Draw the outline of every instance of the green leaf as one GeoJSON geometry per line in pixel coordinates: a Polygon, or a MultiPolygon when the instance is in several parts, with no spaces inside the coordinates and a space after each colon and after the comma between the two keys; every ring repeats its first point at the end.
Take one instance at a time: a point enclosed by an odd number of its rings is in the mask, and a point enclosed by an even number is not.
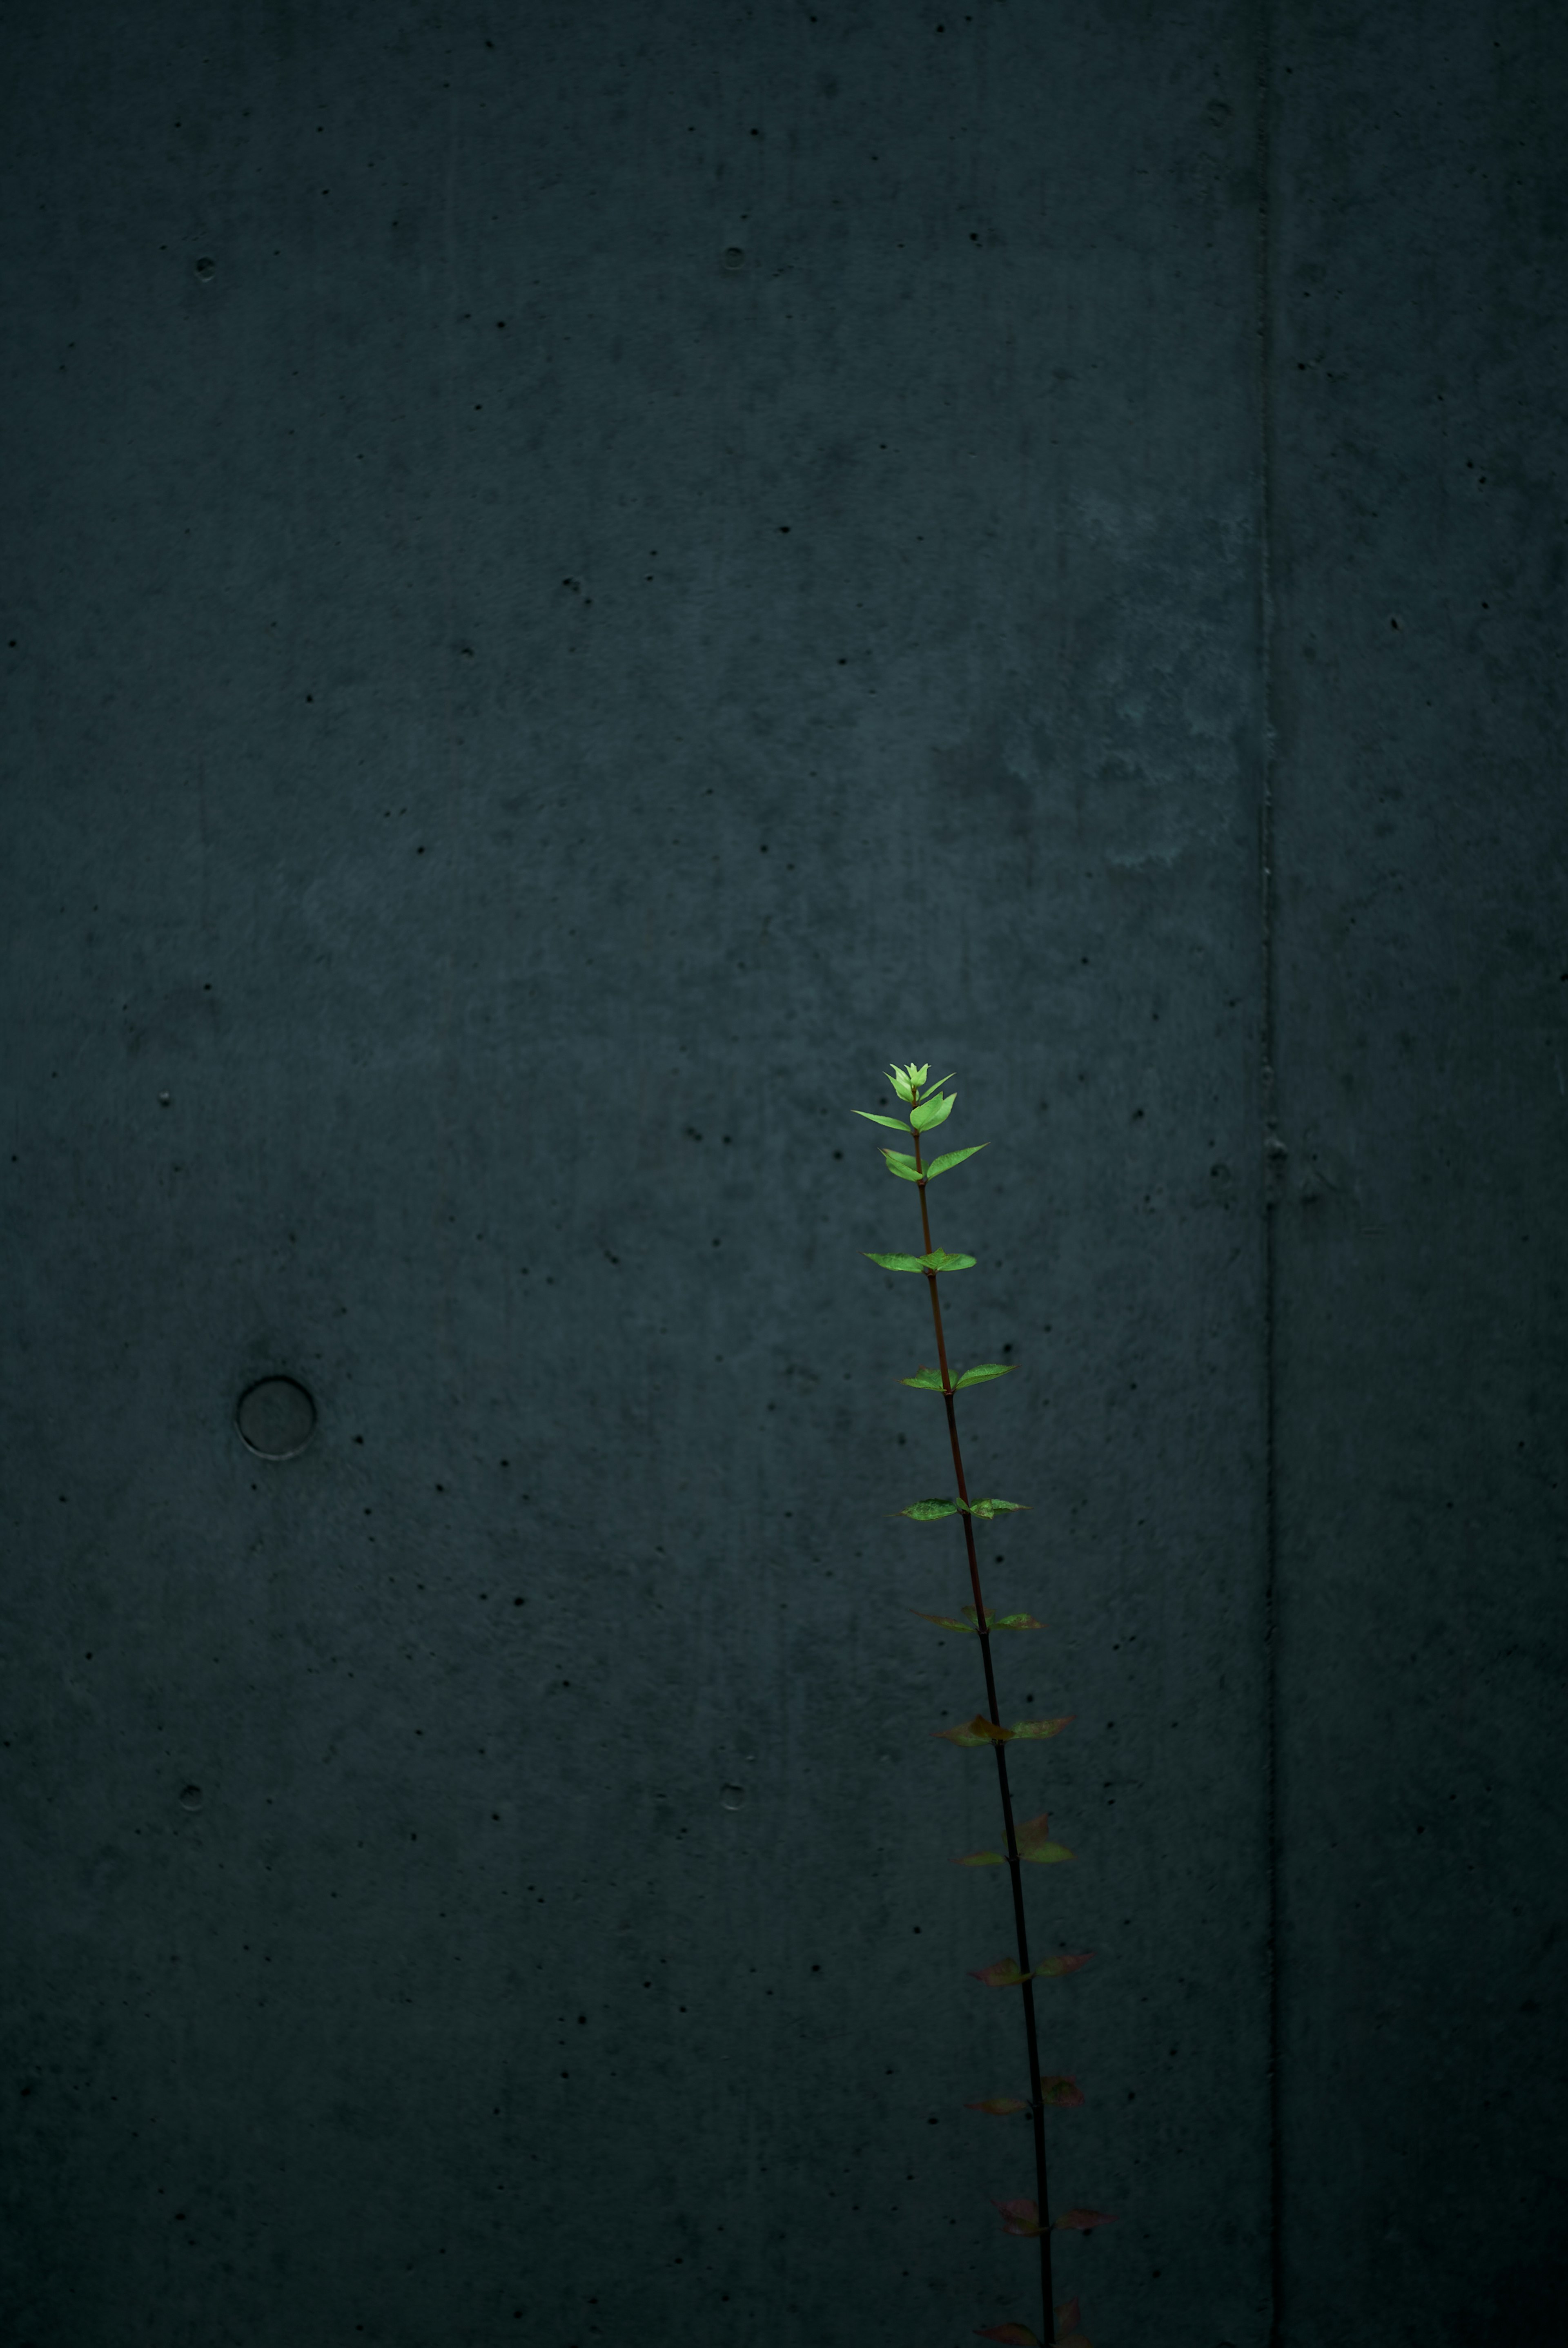
{"type": "Polygon", "coordinates": [[[883,1153],[889,1172],[897,1178],[917,1183],[924,1179],[912,1156],[884,1148],[883,1153]]]}
{"type": "Polygon", "coordinates": [[[988,1629],[1025,1630],[1040,1629],[1044,1627],[1038,1619],[1027,1612],[988,1617],[988,1629]]]}
{"type": "Polygon", "coordinates": [[[924,1272],[927,1267],[921,1259],[903,1254],[883,1254],[864,1251],[873,1262],[888,1271],[906,1271],[913,1272],[924,1272]]]}
{"type": "Polygon", "coordinates": [[[999,1865],[1004,1865],[1008,1863],[1006,1851],[998,1849],[983,1849],[961,1856],[952,1863],[971,1867],[999,1865]]]}
{"type": "Polygon", "coordinates": [[[891,1117],[876,1113],[856,1110],[852,1112],[868,1120],[902,1132],[910,1130],[907,1120],[891,1117]]]}
{"type": "Polygon", "coordinates": [[[937,1250],[917,1260],[921,1268],[938,1272],[973,1267],[977,1260],[970,1254],[950,1254],[941,1250],[937,1250]]]}
{"type": "MultiPolygon", "coordinates": [[[[916,1086],[912,1084],[910,1074],[895,1065],[888,1070],[888,1079],[892,1084],[898,1097],[905,1102],[912,1101],[916,1086]]],[[[914,1067],[910,1063],[911,1073],[914,1067]]]]}
{"type": "Polygon", "coordinates": [[[988,1145],[982,1144],[970,1146],[961,1149],[943,1154],[931,1162],[926,1169],[927,1179],[934,1179],[976,1154],[988,1145]]]}
{"type": "Polygon", "coordinates": [[[1011,2116],[1029,2110],[1029,2106],[1025,2100],[1013,2096],[996,2096],[967,2102],[964,2108],[984,2112],[992,2116],[1011,2116]]]}
{"type": "Polygon", "coordinates": [[[1013,1725],[1009,1732],[1010,1737],[1020,1740],[1030,1739],[1041,1740],[1051,1737],[1061,1733],[1074,1716],[1068,1715],[1058,1718],[1020,1722],[1013,1725]]]}
{"type": "Polygon", "coordinates": [[[956,1095],[939,1094],[934,1090],[911,1109],[909,1123],[914,1131],[922,1132],[932,1129],[948,1119],[956,1103],[956,1095]]]}
{"type": "Polygon", "coordinates": [[[944,1386],[939,1370],[922,1365],[915,1375],[900,1381],[908,1386],[942,1392],[947,1390],[944,1386]]]}
{"type": "Polygon", "coordinates": [[[985,1382],[1010,1374],[1015,1365],[1009,1365],[990,1364],[975,1366],[966,1370],[957,1381],[957,1389],[985,1382]]]}
{"type": "Polygon", "coordinates": [[[969,1511],[975,1518],[988,1521],[1003,1513],[1025,1511],[1027,1504],[1018,1504],[994,1498],[980,1498],[969,1503],[969,1511]]]}
{"type": "Polygon", "coordinates": [[[1040,2100],[1048,2106],[1061,2108],[1075,2108],[1083,2106],[1085,2098],[1075,2079],[1066,2075],[1041,2075],[1039,2081],[1040,2100]]]}
{"type": "Polygon", "coordinates": [[[948,1517],[958,1512],[958,1504],[950,1498],[935,1498],[917,1501],[896,1513],[917,1521],[928,1521],[948,1517]]]}

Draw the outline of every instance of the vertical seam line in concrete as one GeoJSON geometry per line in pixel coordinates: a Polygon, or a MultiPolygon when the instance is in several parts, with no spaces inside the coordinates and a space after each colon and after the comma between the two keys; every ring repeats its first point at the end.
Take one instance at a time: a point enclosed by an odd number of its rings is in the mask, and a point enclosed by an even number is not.
{"type": "Polygon", "coordinates": [[[1282,1994],[1280,1946],[1279,1692],[1276,1453],[1276,1231],[1283,1158],[1276,1125],[1276,1004],[1274,860],[1276,768],[1273,566],[1275,527],[1274,277],[1275,273],[1273,0],[1258,0],[1256,90],[1258,215],[1256,262],[1259,515],[1256,592],[1260,732],[1258,839],[1259,1009],[1262,1233],[1260,1358],[1263,1430],[1263,1581],[1266,1771],[1269,2337],[1270,2348],[1284,2348],[1284,2167],[1282,2120],[1282,1994]]]}

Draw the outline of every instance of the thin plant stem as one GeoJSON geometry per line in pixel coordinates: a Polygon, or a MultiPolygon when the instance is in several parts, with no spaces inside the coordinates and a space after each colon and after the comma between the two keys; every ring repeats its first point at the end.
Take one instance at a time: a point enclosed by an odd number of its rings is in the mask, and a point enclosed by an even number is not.
{"type": "MultiPolygon", "coordinates": [[[[994,1744],[1017,1939],[1030,2087],[1030,2102],[1035,2159],[1044,2340],[1049,2345],[1056,2336],[1044,2121],[1033,1982],[1030,1972],[1020,1859],[1017,1846],[1005,1744],[994,1744]]],[[[965,1504],[961,1516],[991,1724],[1000,1728],[1001,1722],[975,1540],[957,1423],[953,1385],[947,1356],[937,1272],[926,1272],[958,1496],[965,1504]]],[[[933,1252],[920,1133],[914,1130],[914,1152],[926,1254],[933,1252]]]]}

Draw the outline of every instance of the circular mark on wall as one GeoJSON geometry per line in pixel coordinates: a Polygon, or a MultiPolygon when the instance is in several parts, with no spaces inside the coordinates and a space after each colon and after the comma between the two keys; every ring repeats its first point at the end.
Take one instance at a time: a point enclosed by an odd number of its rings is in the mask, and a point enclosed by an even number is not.
{"type": "Polygon", "coordinates": [[[203,282],[210,282],[215,274],[215,262],[210,257],[204,256],[197,259],[194,264],[195,274],[203,282]]]}
{"type": "Polygon", "coordinates": [[[728,272],[738,272],[743,268],[745,261],[745,252],[737,246],[731,246],[724,249],[722,257],[722,265],[728,272]]]}
{"type": "Polygon", "coordinates": [[[292,1457],[305,1449],[313,1434],[316,1422],[315,1407],[308,1392],[294,1380],[285,1376],[272,1376],[255,1383],[241,1395],[235,1413],[238,1428],[248,1447],[261,1457],[275,1460],[292,1457]]]}
{"type": "Polygon", "coordinates": [[[736,1784],[727,1784],[721,1788],[720,1799],[723,1807],[730,1810],[737,1810],[743,1806],[746,1797],[744,1788],[736,1784]]]}
{"type": "Polygon", "coordinates": [[[184,1809],[193,1812],[200,1809],[203,1802],[201,1788],[192,1784],[189,1784],[183,1787],[179,1797],[179,1803],[184,1809]]]}

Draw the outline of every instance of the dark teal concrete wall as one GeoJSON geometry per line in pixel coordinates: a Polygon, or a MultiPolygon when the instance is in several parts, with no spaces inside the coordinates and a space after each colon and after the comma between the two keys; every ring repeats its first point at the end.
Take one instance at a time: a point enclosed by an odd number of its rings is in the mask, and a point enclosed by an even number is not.
{"type": "Polygon", "coordinates": [[[1048,1995],[1049,2057],[1089,2098],[1052,2125],[1058,2190],[1119,2220],[1059,2257],[1098,2348],[1553,2341],[1563,2237],[1545,1957],[1559,1878],[1564,1036],[1556,144],[1565,39],[1553,11],[1098,5],[477,8],[14,11],[5,317],[8,1414],[4,2029],[15,2113],[2,2304],[16,2348],[398,2348],[951,2340],[1030,2306],[1031,2261],[987,2202],[1030,2188],[1024,2142],[962,2104],[1020,2082],[1013,2007],[965,1977],[1008,1941],[1003,1887],[948,1864],[991,1828],[989,1765],[930,1740],[979,1702],[978,1659],[908,1611],[962,1602],[961,1545],[886,1513],[946,1481],[936,1406],[896,1383],[928,1352],[919,1292],[857,1252],[914,1243],[914,1209],[852,1117],[892,1055],[959,1068],[955,1138],[992,1147],[933,1192],[940,1238],[980,1259],[950,1290],[956,1351],[1021,1365],[966,1409],[979,1483],[1034,1505],[986,1554],[996,1589],[1049,1625],[1001,1658],[1017,1703],[1077,1715],[1018,1771],[1078,1857],[1033,1892],[1041,1946],[1098,1952],[1048,1995]],[[299,1457],[258,1461],[235,1430],[238,1395],[268,1373],[302,1380],[320,1416],[299,1457]]]}
{"type": "Polygon", "coordinates": [[[1285,2300],[1304,2341],[1328,2340],[1348,2308],[1376,2312],[1384,2336],[1545,2343],[1562,2337],[1568,2295],[1568,2167],[1561,2148],[1564,1607],[1564,1145],[1568,1140],[1568,871],[1562,663],[1568,351],[1560,297],[1568,221],[1559,133],[1568,98],[1568,24],[1554,11],[1403,7],[1293,10],[1276,38],[1271,312],[1276,407],[1272,490],[1277,765],[1274,850],[1279,1184],[1275,1375],[1285,2300]]]}

